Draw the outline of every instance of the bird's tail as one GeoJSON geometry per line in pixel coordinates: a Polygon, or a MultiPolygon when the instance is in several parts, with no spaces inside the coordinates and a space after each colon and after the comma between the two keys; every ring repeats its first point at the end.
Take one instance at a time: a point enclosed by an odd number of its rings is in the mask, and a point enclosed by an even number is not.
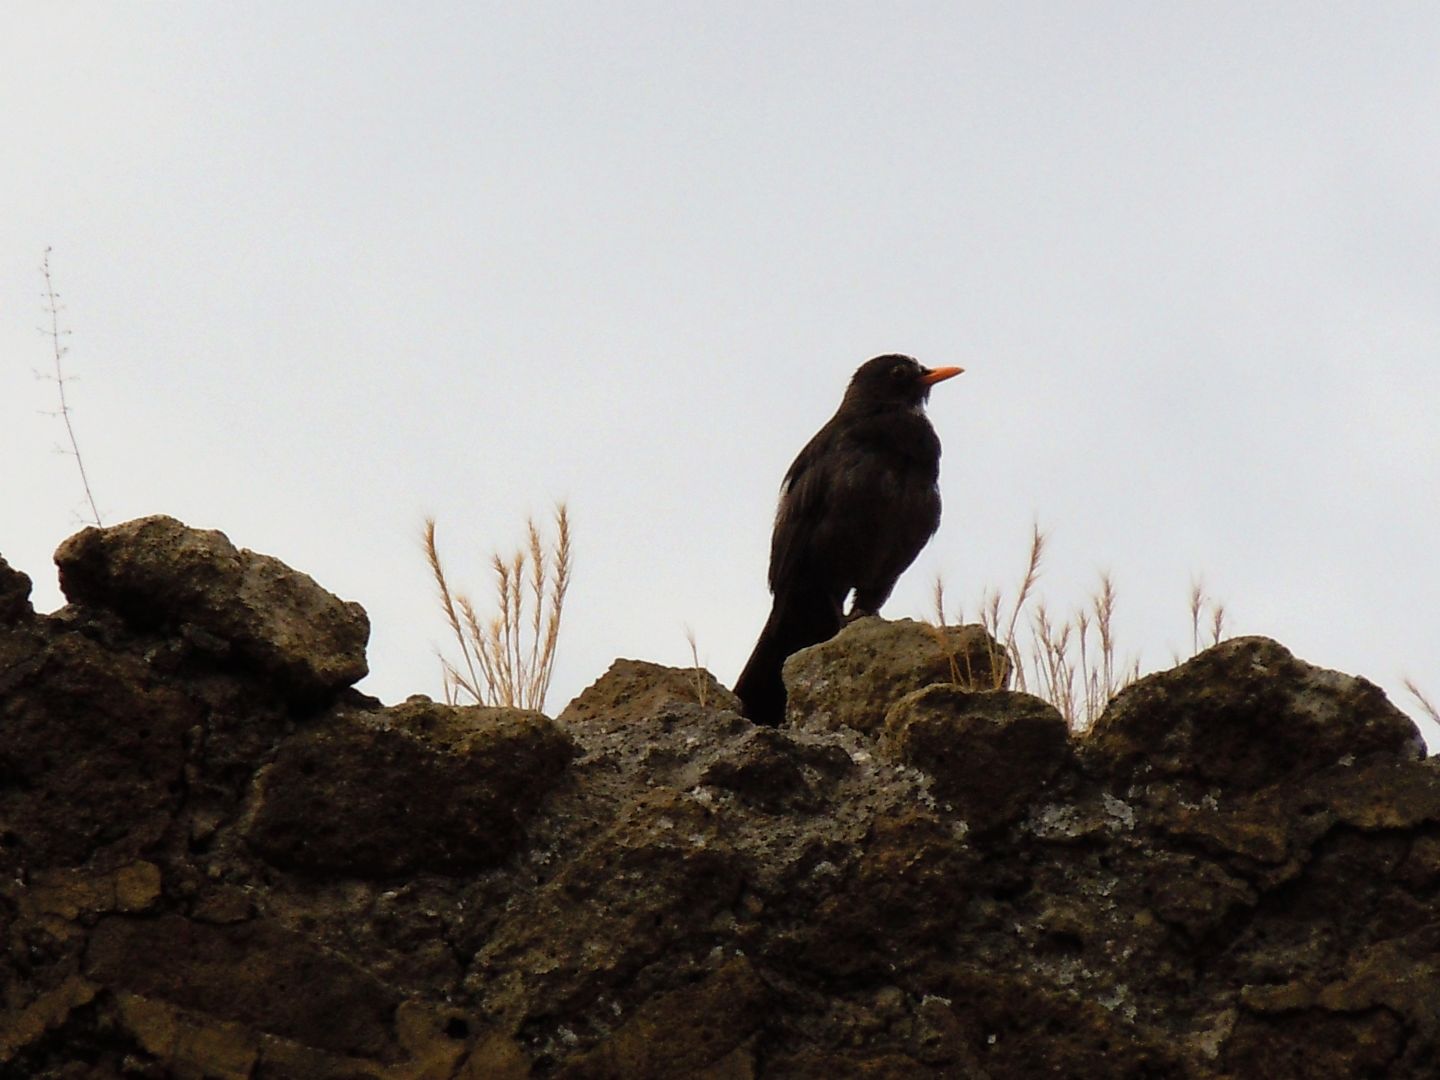
{"type": "Polygon", "coordinates": [[[776,595],[771,612],[749,659],[733,689],[742,702],[745,716],[757,724],[778,725],[785,716],[786,695],[782,674],[784,661],[794,652],[829,639],[841,628],[840,605],[827,596],[806,591],[791,591],[776,595]]]}

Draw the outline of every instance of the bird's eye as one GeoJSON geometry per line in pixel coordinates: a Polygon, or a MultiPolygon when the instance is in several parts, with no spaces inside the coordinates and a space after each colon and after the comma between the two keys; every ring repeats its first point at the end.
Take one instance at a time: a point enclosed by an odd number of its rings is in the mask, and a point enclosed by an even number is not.
{"type": "Polygon", "coordinates": [[[908,370],[906,366],[902,364],[897,364],[890,369],[890,374],[892,378],[898,379],[904,377],[908,374],[908,370]]]}

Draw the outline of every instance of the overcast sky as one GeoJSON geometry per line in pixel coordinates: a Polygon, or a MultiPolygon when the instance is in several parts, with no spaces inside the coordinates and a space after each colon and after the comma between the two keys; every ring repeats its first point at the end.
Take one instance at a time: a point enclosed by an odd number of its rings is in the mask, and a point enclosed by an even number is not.
{"type": "Polygon", "coordinates": [[[1153,670],[1190,651],[1189,588],[1197,574],[1226,605],[1231,632],[1274,636],[1305,660],[1372,678],[1414,716],[1403,674],[1440,696],[1440,8],[1433,3],[626,4],[10,3],[0,46],[0,346],[0,448],[4,461],[0,553],[35,579],[38,608],[60,606],[50,554],[87,514],[48,382],[38,268],[46,246],[66,309],[73,418],[104,522],[163,512],[284,560],[371,614],[370,691],[388,702],[441,688],[433,650],[446,640],[418,537],[433,512],[453,578],[488,597],[488,553],[520,542],[526,517],[568,499],[577,555],[549,711],[553,713],[621,656],[688,665],[687,624],[715,675],[733,681],[768,610],[765,568],[777,484],[796,451],[833,411],[854,367],[881,351],[968,369],[933,393],[930,414],[943,442],[944,524],[884,609],[890,617],[928,615],[935,574],[969,610],[987,586],[1014,590],[1034,520],[1052,534],[1041,592],[1058,614],[1084,602],[1102,569],[1116,577],[1119,646],[1153,670]]]}

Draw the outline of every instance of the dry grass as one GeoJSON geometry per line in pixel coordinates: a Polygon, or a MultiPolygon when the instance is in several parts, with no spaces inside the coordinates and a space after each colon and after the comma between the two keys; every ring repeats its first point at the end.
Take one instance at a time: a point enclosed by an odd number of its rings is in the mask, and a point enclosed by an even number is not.
{"type": "Polygon", "coordinates": [[[697,639],[693,628],[687,624],[684,629],[686,639],[689,645],[692,658],[692,667],[691,671],[693,683],[696,691],[698,704],[703,707],[707,705],[708,693],[708,681],[705,677],[706,673],[699,660],[697,639]]]}
{"type": "MultiPolygon", "coordinates": [[[[1033,530],[1027,565],[1016,592],[1016,600],[1006,613],[1003,605],[1001,589],[991,589],[982,594],[977,613],[977,619],[999,646],[1010,665],[1012,683],[1017,690],[1028,690],[1029,679],[1015,638],[1020,617],[1038,578],[1046,539],[1036,525],[1033,530]]],[[[937,574],[933,592],[936,620],[942,629],[949,625],[945,611],[946,601],[943,580],[937,574]]],[[[989,667],[994,674],[994,685],[984,689],[999,689],[1005,670],[999,655],[991,655],[989,667]]],[[[972,683],[971,672],[967,670],[961,679],[955,656],[950,654],[952,675],[958,683],[972,683]]],[[[956,608],[955,623],[964,623],[965,613],[963,606],[956,608]]]]}
{"type": "Polygon", "coordinates": [[[1440,726],[1440,712],[1427,696],[1421,691],[1417,683],[1407,676],[1403,680],[1403,684],[1408,692],[1414,697],[1425,714],[1436,724],[1440,726]]]}
{"type": "MultiPolygon", "coordinates": [[[[976,619],[998,643],[1011,667],[1013,689],[1034,694],[1054,704],[1072,730],[1088,730],[1117,692],[1140,677],[1139,658],[1120,659],[1113,630],[1117,593],[1112,576],[1102,572],[1097,590],[1069,619],[1056,619],[1034,592],[1040,575],[1047,538],[1037,525],[1033,529],[1026,567],[1010,604],[999,589],[988,590],[981,598],[976,619]]],[[[1212,645],[1224,638],[1224,606],[1208,598],[1197,582],[1191,592],[1192,643],[1196,653],[1202,648],[1202,637],[1207,634],[1212,645]]],[[[934,593],[936,615],[942,629],[947,623],[943,584],[937,577],[934,593]]],[[[962,678],[955,657],[951,655],[952,676],[963,685],[969,680],[962,678]]],[[[999,678],[1003,668],[993,656],[991,666],[999,678]]],[[[953,620],[963,622],[964,610],[957,610],[953,620]]]]}
{"type": "Polygon", "coordinates": [[[1201,581],[1197,579],[1192,585],[1190,603],[1190,608],[1192,627],[1192,656],[1197,654],[1203,649],[1217,644],[1224,639],[1225,609],[1223,603],[1207,596],[1201,581]],[[1205,642],[1201,624],[1206,622],[1209,640],[1205,642]]]}
{"type": "Polygon", "coordinates": [[[467,697],[472,703],[542,710],[552,675],[564,601],[570,578],[572,557],[567,507],[561,502],[555,511],[555,537],[548,551],[532,518],[527,523],[527,543],[508,560],[495,553],[490,562],[495,575],[495,613],[483,621],[468,595],[451,590],[438,552],[435,518],[426,518],[423,546],[437,587],[439,603],[461,652],[459,665],[440,654],[446,703],[458,704],[467,697]]]}

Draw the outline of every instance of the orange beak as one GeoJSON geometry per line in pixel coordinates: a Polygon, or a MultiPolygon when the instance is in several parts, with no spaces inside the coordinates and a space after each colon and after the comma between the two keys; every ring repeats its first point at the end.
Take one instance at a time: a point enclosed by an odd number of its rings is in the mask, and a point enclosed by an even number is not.
{"type": "Polygon", "coordinates": [[[963,373],[964,369],[960,367],[949,366],[931,369],[921,376],[920,382],[928,386],[950,378],[963,373]]]}

